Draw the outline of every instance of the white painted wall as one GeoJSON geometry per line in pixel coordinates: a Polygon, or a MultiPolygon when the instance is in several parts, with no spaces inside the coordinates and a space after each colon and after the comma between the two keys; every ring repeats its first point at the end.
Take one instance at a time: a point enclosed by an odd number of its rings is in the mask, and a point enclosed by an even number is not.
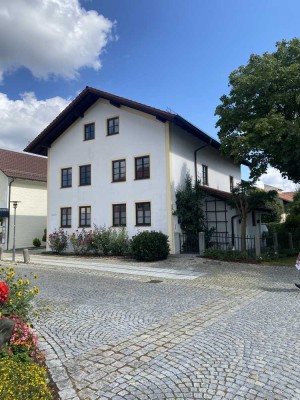
{"type": "Polygon", "coordinates": [[[7,208],[8,206],[8,179],[6,175],[1,171],[0,172],[0,208],[7,208]]]}
{"type": "Polygon", "coordinates": [[[167,234],[166,201],[166,178],[165,135],[165,124],[146,114],[124,107],[118,108],[111,105],[106,100],[100,100],[85,112],[84,118],[79,119],[60,136],[51,146],[48,152],[48,200],[49,204],[48,227],[49,234],[60,227],[60,208],[65,207],[72,207],[72,227],[67,231],[70,233],[78,229],[79,221],[79,206],[91,206],[92,229],[94,224],[108,227],[112,225],[112,203],[127,203],[127,229],[130,236],[142,230],[157,230],[167,234]],[[135,227],[135,203],[151,201],[151,227],[135,227]],[[150,179],[134,181],[134,157],[150,155],[150,179]],[[112,183],[112,160],[126,159],[126,182],[120,182],[112,183]],[[79,186],[79,165],[91,164],[91,186],[79,186]],[[119,134],[107,136],[106,119],[119,116],[119,134]],[[61,188],[61,169],[72,167],[72,188],[61,188]],[[84,125],[95,121],[95,139],[84,142],[84,125]]]}
{"type": "MultiPolygon", "coordinates": [[[[175,192],[184,182],[188,171],[194,181],[195,178],[194,159],[194,151],[205,143],[195,138],[190,134],[186,132],[181,128],[171,124],[170,137],[171,161],[172,204],[173,209],[175,209],[175,192]]],[[[230,181],[229,177],[233,176],[235,184],[241,181],[241,175],[240,166],[234,163],[230,159],[222,157],[219,151],[208,145],[197,153],[197,167],[198,177],[201,181],[202,175],[202,163],[208,167],[208,181],[209,187],[223,191],[230,192],[230,181]]],[[[173,219],[173,228],[175,232],[180,232],[180,228],[176,216],[173,219]]]]}
{"type": "MultiPolygon", "coordinates": [[[[11,186],[11,201],[20,201],[17,207],[16,220],[16,248],[31,247],[33,246],[32,242],[35,237],[39,238],[41,240],[46,227],[47,213],[47,186],[46,182],[42,182],[20,179],[16,179],[11,186]]],[[[10,207],[9,245],[9,249],[12,249],[13,243],[13,230],[14,210],[11,202],[10,207]]]]}

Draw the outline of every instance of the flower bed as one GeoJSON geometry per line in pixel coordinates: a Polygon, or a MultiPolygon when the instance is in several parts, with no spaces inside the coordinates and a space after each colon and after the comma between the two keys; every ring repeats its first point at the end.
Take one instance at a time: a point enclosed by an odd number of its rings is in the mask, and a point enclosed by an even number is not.
{"type": "MultiPolygon", "coordinates": [[[[36,334],[32,331],[30,323],[32,312],[32,300],[38,292],[37,286],[32,286],[29,279],[16,276],[15,272],[13,268],[2,268],[0,271],[0,320],[12,329],[11,333],[7,339],[5,344],[0,350],[0,400],[27,400],[31,399],[48,400],[53,400],[53,394],[48,385],[49,381],[46,374],[46,369],[36,361],[39,359],[36,334]]],[[[33,279],[37,279],[36,275],[33,279]]]]}

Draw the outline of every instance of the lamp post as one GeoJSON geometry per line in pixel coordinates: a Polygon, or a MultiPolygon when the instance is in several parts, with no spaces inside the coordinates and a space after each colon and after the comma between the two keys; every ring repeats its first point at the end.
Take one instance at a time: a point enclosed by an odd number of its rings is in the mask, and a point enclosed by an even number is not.
{"type": "Polygon", "coordinates": [[[13,238],[13,250],[12,261],[15,262],[15,258],[16,250],[15,245],[16,229],[16,211],[18,204],[21,201],[10,201],[13,203],[14,213],[14,221],[13,238]]]}

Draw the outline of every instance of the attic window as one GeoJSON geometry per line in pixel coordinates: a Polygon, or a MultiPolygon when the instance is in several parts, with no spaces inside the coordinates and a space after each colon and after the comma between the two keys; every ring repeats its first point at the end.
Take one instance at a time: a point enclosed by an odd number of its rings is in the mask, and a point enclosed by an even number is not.
{"type": "Polygon", "coordinates": [[[95,138],[95,123],[84,124],[84,140],[91,140],[95,138]]]}
{"type": "Polygon", "coordinates": [[[108,137],[110,135],[118,134],[119,132],[119,117],[114,117],[116,118],[111,118],[107,120],[107,133],[108,137]]]}

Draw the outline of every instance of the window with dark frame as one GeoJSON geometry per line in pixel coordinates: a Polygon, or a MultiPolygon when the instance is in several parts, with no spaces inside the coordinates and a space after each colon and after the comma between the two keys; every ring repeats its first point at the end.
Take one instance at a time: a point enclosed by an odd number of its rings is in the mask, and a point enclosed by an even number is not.
{"type": "Polygon", "coordinates": [[[83,207],[79,207],[79,227],[90,227],[91,225],[91,207],[89,206],[81,206],[83,207]]]}
{"type": "Polygon", "coordinates": [[[60,227],[63,228],[69,228],[71,227],[72,211],[71,207],[64,207],[66,208],[61,208],[61,220],[60,227]]]}
{"type": "Polygon", "coordinates": [[[230,191],[232,191],[234,187],[234,179],[231,175],[230,177],[230,191]]]}
{"type": "Polygon", "coordinates": [[[126,226],[126,204],[114,204],[113,207],[113,226],[126,226]]]}
{"type": "Polygon", "coordinates": [[[91,165],[85,165],[79,167],[80,177],[80,186],[89,185],[91,184],[91,165]]]}
{"type": "Polygon", "coordinates": [[[107,120],[107,135],[111,135],[118,134],[119,132],[119,117],[114,117],[116,118],[111,118],[107,120]]]}
{"type": "Polygon", "coordinates": [[[202,165],[202,184],[204,185],[208,185],[208,167],[206,165],[202,165]]]}
{"type": "Polygon", "coordinates": [[[95,138],[95,123],[84,124],[84,140],[91,140],[95,138]]]}
{"type": "Polygon", "coordinates": [[[145,202],[141,203],[136,203],[136,225],[139,226],[150,226],[151,224],[151,207],[150,202],[145,202]]]}
{"type": "Polygon", "coordinates": [[[124,159],[120,159],[122,160],[116,160],[112,162],[112,181],[115,182],[126,181],[126,160],[124,159]]]}
{"type": "Polygon", "coordinates": [[[136,157],[135,160],[135,178],[136,180],[141,179],[146,179],[150,178],[150,157],[148,156],[145,156],[141,157],[136,157]]]}
{"type": "Polygon", "coordinates": [[[72,168],[65,168],[61,170],[61,186],[62,188],[71,187],[72,185],[72,168]]]}

